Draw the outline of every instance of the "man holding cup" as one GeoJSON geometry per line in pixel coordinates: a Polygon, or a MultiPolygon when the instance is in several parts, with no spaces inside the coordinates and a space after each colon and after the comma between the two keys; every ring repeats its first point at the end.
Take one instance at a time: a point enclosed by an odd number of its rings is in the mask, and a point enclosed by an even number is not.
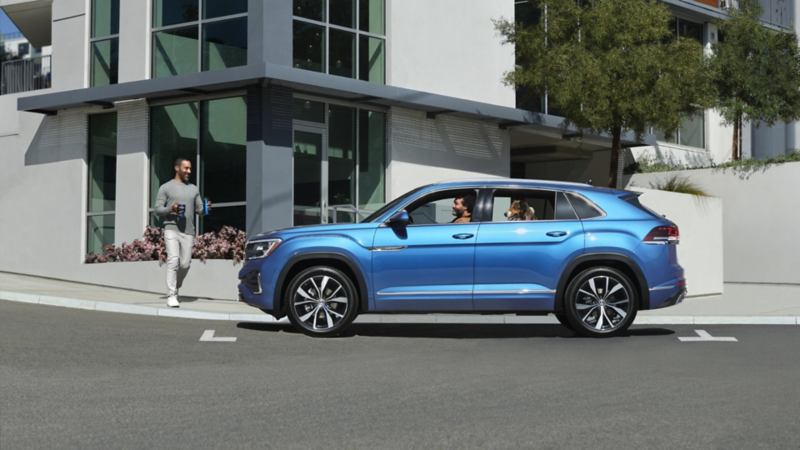
{"type": "Polygon", "coordinates": [[[211,201],[201,199],[199,190],[196,185],[189,183],[192,167],[191,161],[184,158],[176,158],[174,168],[176,173],[174,179],[160,186],[157,196],[155,208],[156,215],[165,216],[164,227],[164,236],[167,255],[167,272],[166,276],[167,292],[167,306],[175,308],[179,307],[178,290],[187,274],[190,266],[195,234],[194,213],[204,215],[204,209],[211,211],[211,201]]]}

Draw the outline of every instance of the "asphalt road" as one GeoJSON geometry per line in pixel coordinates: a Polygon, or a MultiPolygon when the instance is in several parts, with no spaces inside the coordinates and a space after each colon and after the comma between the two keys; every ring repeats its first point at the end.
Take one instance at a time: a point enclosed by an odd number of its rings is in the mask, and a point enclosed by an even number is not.
{"type": "Polygon", "coordinates": [[[601,340],[580,338],[558,325],[354,325],[346,337],[315,340],[278,325],[174,319],[87,311],[0,301],[0,450],[38,448],[363,448],[367,449],[418,448],[798,448],[800,404],[800,326],[661,326],[632,328],[628,336],[601,340]],[[695,336],[698,328],[716,336],[735,337],[739,342],[680,342],[678,337],[695,336]],[[205,330],[214,330],[217,337],[237,337],[236,342],[200,342],[205,330]]]}

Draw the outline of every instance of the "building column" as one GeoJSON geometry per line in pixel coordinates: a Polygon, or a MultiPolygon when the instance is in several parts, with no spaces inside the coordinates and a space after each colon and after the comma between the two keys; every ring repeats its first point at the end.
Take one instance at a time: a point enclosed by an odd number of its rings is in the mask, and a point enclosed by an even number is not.
{"type": "Polygon", "coordinates": [[[117,173],[115,235],[115,244],[130,243],[135,239],[141,239],[148,221],[149,151],[149,108],[145,99],[117,102],[117,173]]]}
{"type": "Polygon", "coordinates": [[[150,48],[146,43],[150,42],[149,35],[151,22],[149,4],[153,2],[138,0],[120,0],[120,14],[119,53],[118,82],[120,83],[143,80],[149,78],[150,68],[150,48]]]}
{"type": "Polygon", "coordinates": [[[292,112],[292,90],[286,87],[265,85],[248,89],[247,155],[246,222],[248,236],[254,236],[263,232],[292,226],[293,191],[292,112]]]}

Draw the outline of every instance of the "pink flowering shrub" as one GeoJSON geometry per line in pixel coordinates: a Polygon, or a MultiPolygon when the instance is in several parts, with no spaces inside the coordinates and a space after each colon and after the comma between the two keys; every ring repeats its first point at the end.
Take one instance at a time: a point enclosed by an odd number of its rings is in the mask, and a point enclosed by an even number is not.
{"type": "MultiPolygon", "coordinates": [[[[155,261],[166,262],[167,257],[163,235],[163,229],[157,227],[147,226],[142,239],[134,240],[130,245],[125,242],[119,247],[109,245],[104,247],[104,253],[88,253],[85,258],[85,263],[97,263],[135,261],[155,261]]],[[[246,233],[229,226],[223,226],[222,230],[218,233],[211,232],[195,236],[192,258],[204,261],[208,259],[230,259],[236,262],[240,262],[244,259],[246,242],[246,233]]]]}

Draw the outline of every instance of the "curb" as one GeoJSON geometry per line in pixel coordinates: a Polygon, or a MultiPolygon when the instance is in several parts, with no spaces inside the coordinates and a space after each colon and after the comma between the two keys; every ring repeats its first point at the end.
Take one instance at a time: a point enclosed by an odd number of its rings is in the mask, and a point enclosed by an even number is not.
{"type": "MultiPolygon", "coordinates": [[[[167,308],[163,308],[59,297],[35,294],[0,291],[0,300],[97,311],[188,319],[257,322],[266,323],[288,323],[287,319],[276,320],[267,314],[215,313],[167,308]]],[[[357,317],[354,323],[396,323],[431,324],[560,324],[553,315],[541,316],[519,316],[511,314],[501,315],[445,314],[367,314],[357,317]]],[[[800,318],[795,316],[638,316],[632,325],[800,325],[800,318]]]]}

